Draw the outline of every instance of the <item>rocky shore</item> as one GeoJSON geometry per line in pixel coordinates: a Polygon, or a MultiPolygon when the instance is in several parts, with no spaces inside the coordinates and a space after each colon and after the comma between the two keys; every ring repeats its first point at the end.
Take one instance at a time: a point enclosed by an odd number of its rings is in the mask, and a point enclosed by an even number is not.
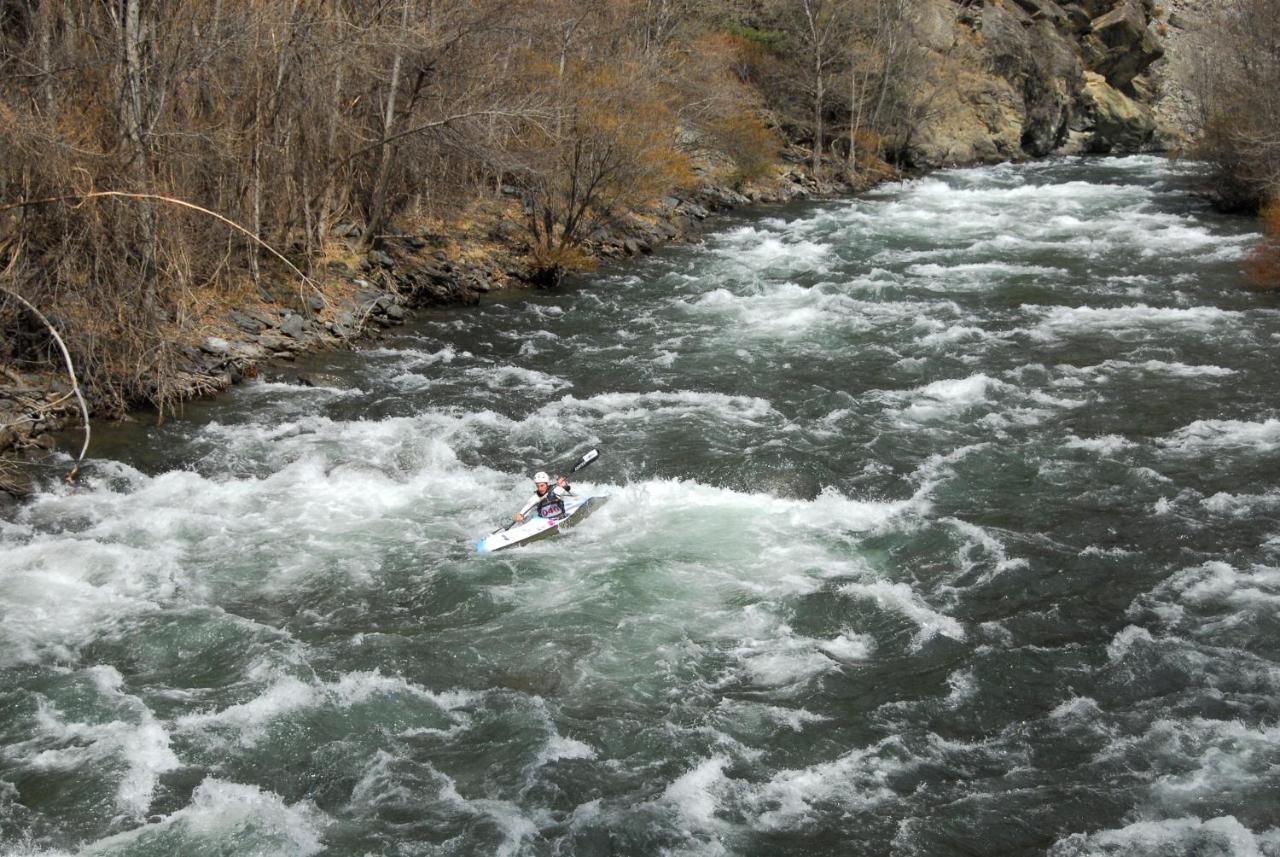
{"type": "MultiPolygon", "coordinates": [[[[346,261],[330,260],[313,276],[316,286],[300,300],[297,282],[281,279],[259,287],[256,301],[227,310],[201,341],[180,345],[178,383],[185,399],[215,394],[262,373],[274,373],[302,353],[351,346],[405,322],[417,308],[475,305],[487,293],[532,287],[520,225],[497,216],[468,241],[425,232],[380,238],[375,246],[346,261]]],[[[600,260],[646,255],[667,243],[695,238],[712,215],[754,204],[778,203],[850,192],[859,189],[846,184],[819,183],[798,164],[780,168],[772,180],[737,190],[711,181],[687,193],[666,196],[648,211],[633,212],[591,233],[586,249],[600,260]]],[[[53,369],[29,373],[8,369],[0,380],[0,453],[16,453],[27,460],[48,454],[55,446],[51,434],[80,425],[81,416],[66,378],[53,369]]],[[[0,493],[23,495],[30,487],[21,467],[0,470],[0,493]]],[[[335,228],[335,237],[359,248],[362,236],[359,225],[343,224],[335,228]]]]}

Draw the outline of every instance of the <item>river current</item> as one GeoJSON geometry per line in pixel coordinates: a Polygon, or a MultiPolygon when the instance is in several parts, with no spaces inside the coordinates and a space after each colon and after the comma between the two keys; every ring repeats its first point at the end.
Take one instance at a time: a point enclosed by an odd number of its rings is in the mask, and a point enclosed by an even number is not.
{"type": "Polygon", "coordinates": [[[326,355],[301,366],[316,387],[256,381],[166,424],[104,429],[81,488],[50,487],[0,523],[0,853],[8,855],[1034,855],[1280,855],[1280,300],[1243,289],[1239,263],[1254,239],[1249,221],[1213,215],[1190,191],[1195,166],[1138,156],[947,171],[847,200],[768,209],[718,223],[702,242],[587,276],[561,290],[430,314],[360,352],[326,355]],[[594,445],[603,453],[575,487],[613,499],[564,538],[480,558],[473,543],[519,508],[534,469],[554,469],[594,445]]]}

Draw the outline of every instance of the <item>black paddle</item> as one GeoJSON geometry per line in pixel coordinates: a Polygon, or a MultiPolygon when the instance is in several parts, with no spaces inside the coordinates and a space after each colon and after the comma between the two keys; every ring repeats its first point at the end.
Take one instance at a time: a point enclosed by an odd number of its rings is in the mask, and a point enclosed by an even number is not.
{"type": "MultiPolygon", "coordinates": [[[[589,465],[599,458],[599,453],[598,449],[594,448],[584,454],[569,468],[568,473],[576,473],[589,465]]],[[[509,530],[513,526],[518,522],[514,521],[497,530],[493,531],[492,535],[509,530]]]]}

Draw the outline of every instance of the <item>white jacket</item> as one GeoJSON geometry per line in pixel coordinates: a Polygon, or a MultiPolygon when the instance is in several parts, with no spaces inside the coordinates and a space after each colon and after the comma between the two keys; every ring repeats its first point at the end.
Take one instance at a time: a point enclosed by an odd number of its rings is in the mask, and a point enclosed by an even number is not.
{"type": "Polygon", "coordinates": [[[519,513],[522,516],[528,516],[529,513],[548,498],[548,496],[554,494],[556,497],[563,498],[572,492],[569,486],[562,488],[558,486],[552,486],[545,495],[534,494],[521,509],[519,513]]]}

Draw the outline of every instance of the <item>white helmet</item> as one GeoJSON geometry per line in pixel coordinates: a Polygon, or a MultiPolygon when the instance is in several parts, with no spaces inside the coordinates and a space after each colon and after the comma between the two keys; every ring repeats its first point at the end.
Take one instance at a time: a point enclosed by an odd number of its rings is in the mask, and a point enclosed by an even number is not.
{"type": "Polygon", "coordinates": [[[534,483],[550,483],[550,476],[544,471],[540,471],[534,474],[533,479],[534,483]]]}

